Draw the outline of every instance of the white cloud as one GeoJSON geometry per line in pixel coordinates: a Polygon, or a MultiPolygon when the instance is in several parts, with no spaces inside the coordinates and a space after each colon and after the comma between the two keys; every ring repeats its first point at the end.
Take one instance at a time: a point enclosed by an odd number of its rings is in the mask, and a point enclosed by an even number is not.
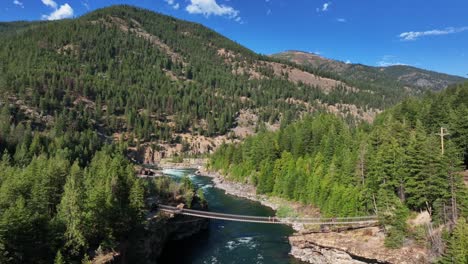
{"type": "Polygon", "coordinates": [[[468,30],[468,26],[466,27],[460,27],[458,28],[450,27],[443,29],[437,29],[426,31],[414,31],[404,32],[397,36],[403,41],[411,41],[416,40],[421,37],[428,36],[434,36],[452,34],[463,32],[468,30]]]}
{"type": "MultiPolygon", "coordinates": [[[[56,9],[49,15],[44,15],[43,14],[42,19],[47,20],[56,20],[73,17],[74,12],[71,6],[67,3],[64,4],[59,7],[61,8],[56,9]]],[[[43,2],[46,1],[51,1],[49,0],[42,0],[43,2]]]]}
{"type": "Polygon", "coordinates": [[[384,55],[381,60],[377,62],[377,65],[383,67],[393,66],[398,65],[408,65],[408,64],[400,62],[399,62],[397,57],[392,55],[384,55]]]}
{"type": "Polygon", "coordinates": [[[328,3],[324,3],[322,7],[321,11],[326,12],[324,11],[328,11],[328,9],[331,4],[331,2],[326,2],[328,3]]]}
{"type": "Polygon", "coordinates": [[[45,5],[50,7],[54,9],[57,9],[57,3],[55,1],[51,0],[42,0],[42,3],[45,5]]]}
{"type": "Polygon", "coordinates": [[[190,4],[186,7],[186,11],[191,14],[202,14],[208,17],[211,15],[222,16],[226,16],[238,22],[241,22],[241,18],[239,16],[239,11],[230,6],[225,5],[221,4],[221,5],[216,2],[216,0],[190,0],[190,4]]]}
{"type": "MultiPolygon", "coordinates": [[[[74,13],[74,11],[72,7],[67,3],[64,4],[57,8],[58,6],[56,2],[52,0],[42,0],[42,3],[47,6],[54,9],[54,10],[51,14],[47,15],[42,15],[42,19],[45,20],[56,20],[73,17],[74,13]]],[[[82,2],[83,4],[87,3],[87,0],[86,2],[82,2]]]]}
{"type": "Polygon", "coordinates": [[[353,63],[349,60],[346,60],[345,62],[346,64],[350,64],[353,63]]]}
{"type": "Polygon", "coordinates": [[[321,12],[325,12],[329,10],[329,8],[332,3],[333,2],[328,2],[324,3],[321,7],[317,7],[316,10],[317,13],[321,12]]]}
{"type": "Polygon", "coordinates": [[[398,62],[393,62],[379,61],[377,64],[378,66],[383,67],[394,66],[401,65],[405,66],[403,65],[409,65],[404,63],[398,62]]]}
{"type": "Polygon", "coordinates": [[[337,22],[344,23],[348,22],[347,21],[345,18],[337,18],[337,22]]]}
{"type": "Polygon", "coordinates": [[[174,0],[163,0],[174,9],[177,10],[180,8],[180,4],[178,3],[174,0]]]}
{"type": "Polygon", "coordinates": [[[13,3],[14,4],[22,8],[24,8],[24,4],[18,0],[14,0],[13,3]]]}

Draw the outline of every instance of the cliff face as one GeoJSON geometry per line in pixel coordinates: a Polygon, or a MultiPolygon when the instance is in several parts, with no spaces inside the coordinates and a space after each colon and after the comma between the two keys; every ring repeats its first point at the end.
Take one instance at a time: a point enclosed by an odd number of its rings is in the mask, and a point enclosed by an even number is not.
{"type": "Polygon", "coordinates": [[[144,227],[134,231],[127,241],[122,242],[116,250],[99,254],[92,259],[92,264],[125,264],[130,263],[153,264],[157,264],[160,256],[166,244],[171,240],[179,240],[196,234],[208,228],[209,221],[205,219],[187,216],[177,215],[173,217],[162,215],[157,215],[146,222],[144,227]]]}
{"type": "Polygon", "coordinates": [[[208,228],[209,221],[205,219],[178,215],[171,218],[164,216],[158,216],[149,221],[140,236],[136,244],[130,246],[134,248],[131,251],[136,255],[128,259],[133,259],[138,260],[138,263],[149,264],[154,264],[158,263],[158,259],[162,252],[166,243],[170,240],[179,240],[191,236],[208,228]]]}
{"type": "Polygon", "coordinates": [[[398,249],[389,249],[384,246],[384,234],[380,231],[378,227],[370,227],[357,230],[347,231],[338,233],[332,232],[327,233],[297,234],[289,238],[292,247],[291,251],[291,255],[304,261],[321,264],[347,264],[370,263],[388,263],[413,264],[428,263],[428,258],[427,251],[423,248],[408,245],[398,249]]]}

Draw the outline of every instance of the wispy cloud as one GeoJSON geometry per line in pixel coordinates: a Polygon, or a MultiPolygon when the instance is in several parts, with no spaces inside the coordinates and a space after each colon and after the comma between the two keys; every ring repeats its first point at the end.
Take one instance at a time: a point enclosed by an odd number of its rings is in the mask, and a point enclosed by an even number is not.
{"type": "Polygon", "coordinates": [[[74,11],[72,7],[67,3],[64,4],[57,8],[58,6],[56,2],[52,0],[42,0],[42,3],[47,6],[53,8],[54,10],[51,14],[47,15],[42,15],[42,19],[45,20],[56,20],[73,17],[74,13],[74,11]]]}
{"type": "Polygon", "coordinates": [[[176,0],[163,0],[174,9],[177,10],[180,8],[180,4],[176,2],[174,1],[176,0]]]}
{"type": "Polygon", "coordinates": [[[323,3],[321,7],[317,7],[316,10],[317,13],[321,12],[325,12],[329,10],[329,8],[332,3],[333,2],[327,2],[323,3]]]}
{"type": "Polygon", "coordinates": [[[55,1],[51,0],[42,0],[42,2],[43,4],[52,8],[57,9],[57,3],[55,1]]]}
{"type": "Polygon", "coordinates": [[[88,0],[83,1],[81,2],[82,4],[86,9],[86,10],[90,10],[90,6],[88,0]]]}
{"type": "Polygon", "coordinates": [[[14,4],[22,8],[24,8],[24,4],[18,0],[14,0],[13,3],[14,4]]]}
{"type": "Polygon", "coordinates": [[[190,4],[186,7],[186,11],[191,14],[202,14],[207,17],[212,15],[219,16],[225,16],[231,19],[233,19],[237,22],[242,23],[241,17],[239,16],[240,12],[232,7],[227,5],[219,4],[214,0],[190,0],[190,4]]]}
{"type": "Polygon", "coordinates": [[[383,67],[393,66],[398,65],[408,65],[408,64],[400,62],[399,61],[397,57],[392,55],[384,55],[381,59],[381,60],[377,62],[377,65],[383,67]]]}
{"type": "Polygon", "coordinates": [[[456,28],[454,27],[450,27],[443,29],[436,29],[425,31],[414,31],[404,32],[398,35],[399,39],[403,41],[411,41],[416,40],[421,37],[430,36],[436,36],[452,34],[463,32],[468,30],[468,26],[464,26],[466,27],[460,27],[456,28]]]}
{"type": "Polygon", "coordinates": [[[336,20],[338,21],[336,22],[345,23],[348,21],[344,18],[337,18],[336,20]]]}

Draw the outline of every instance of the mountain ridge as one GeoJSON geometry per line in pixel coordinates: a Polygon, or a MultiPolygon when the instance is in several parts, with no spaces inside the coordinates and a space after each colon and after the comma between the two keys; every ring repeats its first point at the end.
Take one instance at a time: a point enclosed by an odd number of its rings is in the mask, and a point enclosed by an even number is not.
{"type": "Polygon", "coordinates": [[[378,80],[385,82],[388,80],[395,80],[402,85],[417,88],[426,88],[438,91],[450,85],[463,82],[468,80],[464,77],[423,69],[408,65],[373,66],[357,63],[358,64],[344,62],[323,57],[317,54],[298,50],[289,50],[269,55],[274,58],[283,59],[301,65],[310,67],[319,71],[331,72],[348,81],[352,81],[356,79],[352,74],[357,74],[359,79],[369,79],[371,75],[375,75],[378,80]]]}
{"type": "Polygon", "coordinates": [[[411,95],[418,93],[389,81],[390,85],[377,86],[342,78],[333,73],[258,54],[243,46],[200,24],[186,21],[128,5],[118,5],[95,10],[78,18],[47,22],[22,22],[4,23],[0,25],[7,34],[0,35],[0,88],[5,102],[11,102],[21,113],[30,115],[36,126],[48,130],[59,120],[75,115],[75,122],[81,118],[93,120],[87,124],[108,137],[129,142],[130,146],[143,153],[148,162],[167,155],[171,156],[185,150],[192,154],[207,153],[226,140],[241,139],[264,129],[273,130],[311,113],[330,112],[345,118],[350,122],[371,122],[377,113],[411,95]],[[40,120],[52,120],[44,126],[40,120]]]}

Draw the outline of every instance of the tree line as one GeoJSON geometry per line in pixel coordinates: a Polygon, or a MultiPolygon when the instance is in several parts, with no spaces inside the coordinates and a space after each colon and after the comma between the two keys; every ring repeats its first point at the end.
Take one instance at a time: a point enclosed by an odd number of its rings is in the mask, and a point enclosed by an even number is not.
{"type": "MultiPolygon", "coordinates": [[[[95,255],[112,250],[122,250],[121,245],[141,238],[144,234],[145,216],[150,208],[146,203],[146,198],[153,197],[170,202],[181,195],[189,207],[195,195],[193,186],[186,182],[178,184],[166,179],[162,182],[141,180],[136,177],[134,166],[127,158],[127,144],[123,142],[109,143],[94,130],[90,129],[91,119],[82,117],[57,115],[51,123],[42,125],[13,105],[3,104],[0,110],[0,205],[0,263],[71,263],[89,263],[95,255]]],[[[138,249],[131,249],[126,257],[138,257],[138,249]]],[[[155,224],[165,225],[164,221],[155,224]]]]}
{"type": "Polygon", "coordinates": [[[240,144],[224,145],[212,156],[210,164],[212,168],[223,171],[232,179],[255,184],[258,193],[277,196],[317,206],[324,216],[353,216],[369,214],[378,214],[387,228],[386,244],[391,247],[401,246],[407,233],[406,221],[411,211],[428,210],[436,224],[450,224],[468,216],[468,191],[459,172],[467,168],[468,142],[468,83],[450,88],[440,93],[429,93],[422,99],[409,99],[380,115],[372,125],[365,124],[355,127],[349,127],[342,119],[332,115],[320,114],[308,117],[284,127],[275,132],[264,132],[249,138],[240,144]],[[439,132],[442,125],[451,133],[444,138],[445,150],[442,155],[439,132]]]}
{"type": "MultiPolygon", "coordinates": [[[[393,95],[386,94],[393,89],[381,90],[350,92],[342,87],[337,87],[328,93],[324,93],[321,87],[292,83],[284,76],[276,76],[272,69],[263,62],[276,60],[266,56],[258,55],[236,43],[200,25],[179,20],[142,9],[126,6],[116,6],[95,11],[78,19],[52,22],[4,24],[3,29],[7,33],[0,36],[0,89],[5,99],[12,96],[44,114],[53,115],[64,115],[73,112],[94,121],[94,125],[108,134],[126,131],[142,141],[169,141],[174,132],[188,132],[210,136],[225,134],[236,125],[236,118],[241,109],[255,109],[265,122],[278,122],[280,116],[289,113],[295,118],[308,111],[303,105],[288,103],[286,99],[291,98],[303,101],[316,108],[320,108],[316,100],[329,104],[344,103],[357,105],[363,109],[387,106],[401,99],[396,91],[393,95]],[[132,31],[124,31],[122,27],[154,36],[170,48],[171,52],[167,52],[152,41],[138,35],[132,31]],[[232,74],[239,68],[254,69],[262,74],[264,78],[255,79],[246,74],[232,74]],[[225,63],[225,57],[217,55],[220,49],[226,49],[238,55],[230,57],[231,62],[225,63]]],[[[316,73],[311,68],[303,70],[316,73]]]]}

